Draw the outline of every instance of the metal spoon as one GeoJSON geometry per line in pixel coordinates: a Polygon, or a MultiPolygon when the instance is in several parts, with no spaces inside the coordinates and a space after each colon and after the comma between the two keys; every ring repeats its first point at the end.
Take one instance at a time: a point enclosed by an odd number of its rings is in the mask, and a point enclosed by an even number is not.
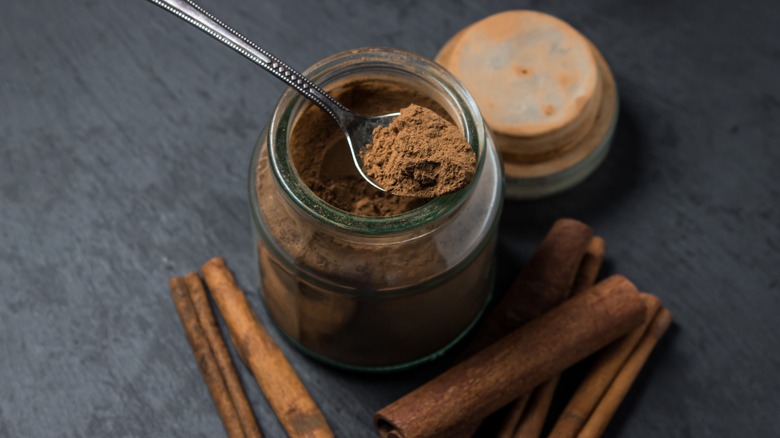
{"type": "Polygon", "coordinates": [[[362,177],[378,190],[386,190],[364,172],[362,154],[372,141],[374,127],[387,125],[400,113],[394,113],[373,117],[367,117],[351,112],[318,86],[277,58],[234,30],[190,0],[148,0],[170,12],[201,30],[239,53],[286,83],[318,106],[334,119],[345,133],[354,164],[362,177]]]}

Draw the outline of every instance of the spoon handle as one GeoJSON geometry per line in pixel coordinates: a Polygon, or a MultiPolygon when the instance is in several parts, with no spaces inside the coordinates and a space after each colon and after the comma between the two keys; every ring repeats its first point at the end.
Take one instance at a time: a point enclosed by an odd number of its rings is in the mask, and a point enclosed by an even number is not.
{"type": "Polygon", "coordinates": [[[345,119],[346,108],[334,99],[327,93],[298,72],[236,31],[190,0],[148,0],[196,27],[265,69],[312,101],[338,122],[342,124],[345,119]]]}

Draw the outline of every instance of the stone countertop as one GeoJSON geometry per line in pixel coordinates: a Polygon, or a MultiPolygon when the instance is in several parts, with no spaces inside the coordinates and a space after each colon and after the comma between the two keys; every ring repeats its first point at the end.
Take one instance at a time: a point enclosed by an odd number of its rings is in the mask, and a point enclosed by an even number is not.
{"type": "MultiPolygon", "coordinates": [[[[224,432],[179,324],[166,285],[168,277],[191,271],[212,256],[224,255],[264,321],[259,299],[247,200],[247,168],[252,148],[284,85],[214,41],[145,1],[27,1],[6,3],[0,39],[0,361],[0,436],[220,436],[224,432]]],[[[620,86],[621,112],[613,149],[600,169],[581,185],[559,196],[532,202],[506,202],[497,250],[499,291],[506,287],[556,217],[569,216],[589,222],[608,244],[605,273],[622,272],[644,290],[658,294],[675,315],[675,325],[659,345],[606,435],[639,437],[780,436],[780,337],[777,320],[780,298],[780,5],[774,0],[665,2],[649,1],[507,2],[309,1],[208,0],[202,5],[301,70],[330,53],[361,46],[393,46],[431,57],[450,36],[469,23],[507,8],[537,8],[567,20],[592,40],[608,58],[620,86]]],[[[348,374],[313,361],[281,344],[340,438],[372,436],[371,414],[443,369],[448,359],[395,375],[348,374]]],[[[250,374],[239,367],[252,404],[267,437],[284,435],[250,374]]]]}

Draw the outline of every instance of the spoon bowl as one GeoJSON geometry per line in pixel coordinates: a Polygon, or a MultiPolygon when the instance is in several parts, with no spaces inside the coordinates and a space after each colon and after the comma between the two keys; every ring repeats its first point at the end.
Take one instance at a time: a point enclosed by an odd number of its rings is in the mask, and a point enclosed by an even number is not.
{"type": "Polygon", "coordinates": [[[385,191],[375,180],[367,175],[365,171],[362,156],[368,144],[372,142],[374,129],[379,126],[386,126],[400,113],[394,113],[373,117],[368,117],[356,114],[350,111],[322,89],[307,78],[236,31],[190,0],[148,0],[194,26],[229,47],[286,83],[323,110],[337,122],[346,136],[354,164],[362,178],[378,190],[385,191]]]}
{"type": "Polygon", "coordinates": [[[365,167],[363,159],[363,155],[366,151],[368,145],[372,143],[374,129],[378,127],[386,127],[395,118],[399,116],[399,113],[391,113],[380,116],[366,117],[349,112],[350,119],[346,120],[344,124],[340,124],[346,136],[353,162],[361,176],[371,185],[381,191],[386,191],[376,181],[365,172],[365,167]]]}

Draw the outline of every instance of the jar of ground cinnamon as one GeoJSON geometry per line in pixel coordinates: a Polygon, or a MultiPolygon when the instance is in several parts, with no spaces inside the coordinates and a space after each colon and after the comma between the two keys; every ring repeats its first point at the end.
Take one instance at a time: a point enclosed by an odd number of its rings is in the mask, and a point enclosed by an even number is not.
{"type": "Polygon", "coordinates": [[[263,300],[270,316],[291,342],[307,354],[337,366],[363,370],[395,370],[435,358],[465,335],[481,314],[490,297],[493,280],[493,256],[499,215],[503,198],[503,175],[499,157],[475,102],[460,82],[439,65],[408,52],[388,49],[357,49],[330,56],[308,69],[305,74],[356,113],[379,116],[415,104],[433,110],[460,129],[477,156],[476,175],[469,185],[457,192],[431,199],[403,198],[378,191],[360,178],[352,164],[342,131],[328,116],[290,89],[283,94],[264,133],[259,137],[252,160],[249,191],[263,300]]]}

